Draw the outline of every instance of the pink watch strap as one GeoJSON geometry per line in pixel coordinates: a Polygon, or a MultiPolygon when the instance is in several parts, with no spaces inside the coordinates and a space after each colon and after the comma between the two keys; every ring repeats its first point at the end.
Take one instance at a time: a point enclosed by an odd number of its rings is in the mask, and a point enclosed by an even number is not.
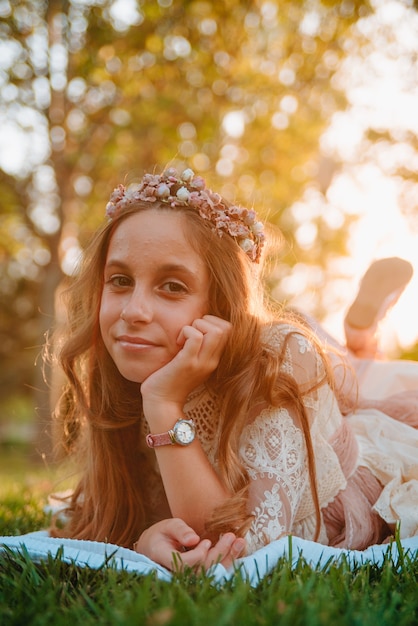
{"type": "Polygon", "coordinates": [[[164,433],[158,434],[148,434],[146,437],[146,442],[148,446],[152,448],[165,445],[173,445],[174,441],[171,434],[172,430],[164,433]]]}

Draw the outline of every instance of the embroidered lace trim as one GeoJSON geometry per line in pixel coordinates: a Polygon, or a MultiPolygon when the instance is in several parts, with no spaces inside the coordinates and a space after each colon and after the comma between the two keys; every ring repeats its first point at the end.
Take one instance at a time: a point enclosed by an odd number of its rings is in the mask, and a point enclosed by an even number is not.
{"type": "Polygon", "coordinates": [[[240,454],[251,480],[249,495],[249,506],[255,516],[247,538],[250,549],[253,550],[283,535],[292,525],[294,515],[299,499],[299,494],[305,490],[308,478],[304,440],[302,433],[294,424],[285,408],[274,411],[268,409],[261,412],[255,421],[244,429],[241,439],[240,454]]]}

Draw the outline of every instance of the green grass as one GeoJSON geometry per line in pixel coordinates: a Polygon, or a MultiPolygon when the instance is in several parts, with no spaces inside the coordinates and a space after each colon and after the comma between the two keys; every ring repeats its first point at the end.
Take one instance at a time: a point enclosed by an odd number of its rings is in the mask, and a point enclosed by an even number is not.
{"type": "Polygon", "coordinates": [[[48,496],[55,491],[62,491],[68,487],[71,479],[67,478],[71,471],[63,465],[61,469],[41,462],[34,464],[33,459],[33,452],[28,445],[14,443],[16,444],[0,445],[0,535],[17,535],[45,528],[49,522],[43,509],[48,502],[48,496]]]}
{"type": "MultiPolygon", "coordinates": [[[[35,564],[23,550],[18,553],[7,551],[0,554],[0,626],[15,626],[25,624],[36,626],[65,626],[69,624],[134,626],[141,625],[151,626],[224,625],[257,626],[271,624],[283,626],[318,625],[358,626],[362,625],[397,626],[416,625],[418,621],[418,560],[404,554],[396,558],[387,557],[381,566],[369,564],[350,569],[346,563],[330,565],[323,571],[313,569],[301,560],[293,570],[286,560],[282,560],[271,574],[252,587],[237,574],[232,581],[217,587],[208,575],[189,572],[177,573],[170,584],[159,580],[153,575],[142,576],[117,570],[110,564],[98,570],[78,567],[64,562],[59,555],[35,564]]],[[[17,479],[14,483],[9,471],[7,483],[0,482],[0,535],[19,534],[44,527],[48,521],[43,509],[51,485],[55,485],[56,473],[47,468],[32,470],[23,459],[14,459],[17,479]]],[[[0,477],[11,466],[1,450],[0,477]]]]}

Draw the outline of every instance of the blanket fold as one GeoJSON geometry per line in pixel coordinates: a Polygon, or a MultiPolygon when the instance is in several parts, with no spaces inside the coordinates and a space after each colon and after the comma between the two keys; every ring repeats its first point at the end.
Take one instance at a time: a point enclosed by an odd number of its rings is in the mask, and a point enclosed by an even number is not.
{"type": "MultiPolygon", "coordinates": [[[[285,537],[273,542],[249,556],[237,560],[232,568],[227,570],[220,564],[214,565],[210,571],[214,583],[221,583],[232,578],[238,569],[243,578],[254,586],[272,570],[280,559],[285,557],[294,567],[301,559],[315,569],[324,568],[331,563],[345,561],[352,567],[368,563],[380,565],[389,555],[395,563],[400,555],[400,551],[414,558],[418,553],[418,536],[387,544],[375,545],[363,551],[339,549],[294,537],[285,537]]],[[[49,556],[55,557],[59,552],[63,561],[83,567],[100,568],[108,564],[117,569],[122,569],[142,575],[154,573],[161,580],[170,581],[172,577],[171,572],[148,558],[129,549],[106,543],[80,540],[53,538],[49,537],[47,531],[38,531],[24,535],[0,537],[0,551],[7,549],[14,551],[25,550],[34,561],[44,560],[49,556]]]]}

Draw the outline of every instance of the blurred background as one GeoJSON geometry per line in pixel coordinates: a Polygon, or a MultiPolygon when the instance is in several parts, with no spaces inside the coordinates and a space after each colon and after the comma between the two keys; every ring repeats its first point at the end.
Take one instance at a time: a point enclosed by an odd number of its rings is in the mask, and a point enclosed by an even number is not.
{"type": "Polygon", "coordinates": [[[89,236],[102,221],[108,196],[116,184],[136,181],[145,170],[189,166],[226,197],[256,208],[262,218],[280,226],[287,242],[277,256],[279,263],[268,279],[273,295],[318,317],[338,339],[343,339],[343,315],[357,291],[359,280],[371,261],[384,256],[403,256],[415,266],[415,276],[382,327],[382,344],[389,356],[418,358],[418,1],[408,0],[258,0],[210,2],[202,0],[0,0],[0,442],[4,446],[25,441],[38,461],[50,455],[50,412],[41,356],[45,333],[55,324],[55,294],[63,276],[71,274],[89,236]]]}

